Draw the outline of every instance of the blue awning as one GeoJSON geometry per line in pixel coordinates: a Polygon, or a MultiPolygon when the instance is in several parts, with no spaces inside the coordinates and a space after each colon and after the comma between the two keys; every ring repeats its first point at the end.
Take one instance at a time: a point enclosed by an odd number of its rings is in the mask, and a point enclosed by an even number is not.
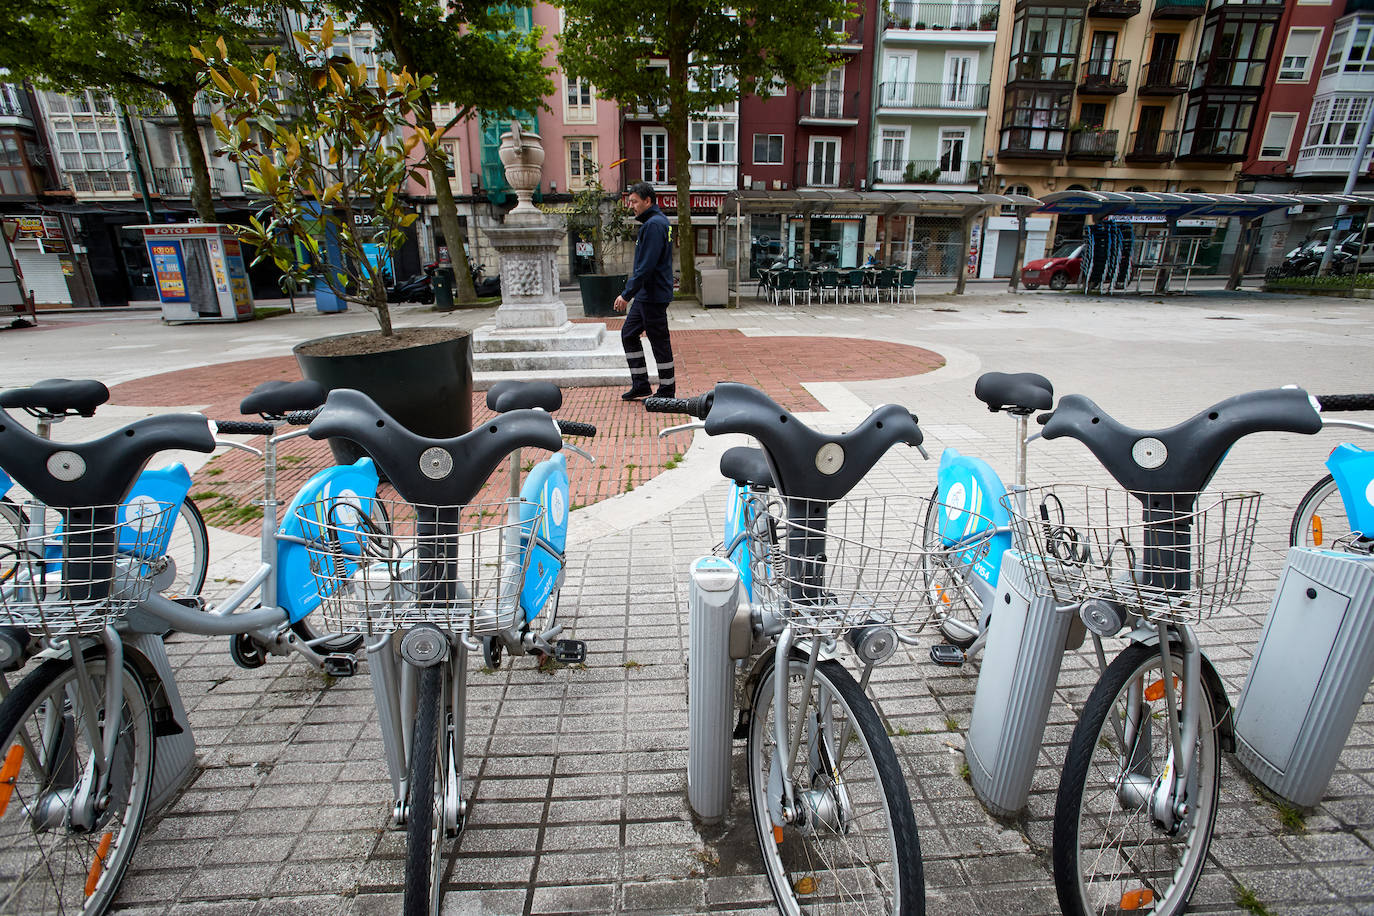
{"type": "Polygon", "coordinates": [[[1155,215],[1170,219],[1208,217],[1235,217],[1254,219],[1272,211],[1300,205],[1314,207],[1345,205],[1352,208],[1374,208],[1374,193],[1330,194],[1231,194],[1164,192],[1118,192],[1075,190],[1049,193],[1043,197],[1037,213],[1071,214],[1104,218],[1115,215],[1155,215]]]}

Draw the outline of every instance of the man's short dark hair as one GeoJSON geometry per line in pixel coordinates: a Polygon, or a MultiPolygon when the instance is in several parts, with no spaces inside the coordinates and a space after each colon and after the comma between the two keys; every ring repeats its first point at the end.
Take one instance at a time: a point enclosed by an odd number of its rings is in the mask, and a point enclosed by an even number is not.
{"type": "Polygon", "coordinates": [[[641,181],[632,185],[629,189],[628,193],[632,193],[651,204],[656,205],[657,201],[657,195],[652,185],[645,181],[641,181]]]}

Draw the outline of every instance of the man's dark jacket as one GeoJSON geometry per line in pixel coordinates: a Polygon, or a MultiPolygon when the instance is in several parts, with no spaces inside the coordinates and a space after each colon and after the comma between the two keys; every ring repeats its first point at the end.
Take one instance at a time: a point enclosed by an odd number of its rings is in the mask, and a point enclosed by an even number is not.
{"type": "Polygon", "coordinates": [[[627,300],[642,299],[643,303],[669,304],[673,297],[672,248],[669,239],[669,221],[659,208],[655,205],[649,207],[635,218],[642,223],[638,236],[635,251],[633,270],[622,296],[627,300]]]}

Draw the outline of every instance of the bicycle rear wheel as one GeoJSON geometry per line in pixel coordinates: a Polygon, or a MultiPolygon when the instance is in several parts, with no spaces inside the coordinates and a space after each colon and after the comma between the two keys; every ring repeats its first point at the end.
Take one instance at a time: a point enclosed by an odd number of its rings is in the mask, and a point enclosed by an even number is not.
{"type": "Polygon", "coordinates": [[[1330,548],[1338,539],[1351,534],[1351,525],[1333,475],[1327,474],[1311,487],[1300,501],[1290,527],[1290,546],[1330,548]]]}
{"type": "Polygon", "coordinates": [[[923,524],[921,564],[927,591],[940,601],[938,627],[946,641],[963,649],[967,648],[979,637],[981,605],[966,584],[967,567],[955,568],[946,562],[949,555],[940,549],[945,546],[941,540],[939,514],[941,508],[939,488],[937,486],[928,503],[923,524]]]}
{"type": "MultiPolygon", "coordinates": [[[[1190,811],[1172,834],[1156,826],[1150,810],[1151,788],[1175,759],[1164,700],[1159,647],[1136,643],[1127,647],[1107,668],[1094,688],[1072,736],[1058,792],[1053,833],[1053,859],[1056,888],[1062,913],[1073,916],[1137,909],[1159,914],[1183,913],[1202,871],[1217,815],[1220,757],[1217,736],[1217,712],[1207,691],[1201,690],[1198,740],[1195,750],[1196,791],[1187,801],[1190,811]]],[[[1182,671],[1182,656],[1176,647],[1172,649],[1173,670],[1182,671]]]]}
{"type": "Polygon", "coordinates": [[[16,573],[20,559],[19,544],[24,532],[25,516],[19,506],[8,498],[0,495],[0,588],[16,573]]]}
{"type": "Polygon", "coordinates": [[[189,495],[181,503],[172,531],[167,551],[168,570],[174,572],[166,583],[160,577],[156,581],[159,590],[169,598],[192,597],[200,594],[206,578],[208,563],[208,533],[203,517],[189,495]]]}
{"type": "Polygon", "coordinates": [[[798,762],[788,775],[804,821],[776,828],[769,808],[781,786],[780,777],[770,777],[778,764],[774,736],[773,686],[777,668],[769,667],[756,686],[747,744],[750,799],[765,870],[780,911],[786,914],[924,914],[925,906],[924,880],[917,831],[906,784],[889,740],[868,697],[838,661],[819,662],[808,691],[804,691],[806,660],[793,658],[788,665],[788,720],[793,723],[806,716],[798,762]]]}
{"type": "Polygon", "coordinates": [[[407,820],[407,847],[403,916],[437,916],[441,897],[442,848],[444,837],[444,805],[447,792],[448,754],[447,728],[443,711],[443,665],[433,665],[419,670],[417,714],[410,760],[410,801],[407,820]]]}
{"type": "MultiPolygon", "coordinates": [[[[85,707],[76,700],[76,669],[69,660],[55,659],[44,662],[21,681],[0,705],[0,746],[5,754],[0,776],[0,913],[103,913],[109,907],[139,839],[151,789],[153,769],[152,717],[142,682],[132,666],[124,666],[123,703],[118,717],[85,707]],[[91,822],[78,827],[84,812],[72,804],[94,763],[87,735],[117,721],[119,730],[110,769],[108,799],[85,810],[91,822]]],[[[106,660],[100,649],[86,653],[96,699],[103,699],[106,660]]]]}

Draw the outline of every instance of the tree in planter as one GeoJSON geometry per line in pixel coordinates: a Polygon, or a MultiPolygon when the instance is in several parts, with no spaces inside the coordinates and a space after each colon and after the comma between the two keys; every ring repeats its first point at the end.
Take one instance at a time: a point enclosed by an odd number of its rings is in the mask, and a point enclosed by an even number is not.
{"type": "MultiPolygon", "coordinates": [[[[191,199],[199,217],[208,223],[216,220],[208,167],[194,107],[196,97],[208,79],[186,55],[186,46],[218,36],[226,41],[226,52],[247,57],[246,42],[256,37],[277,9],[252,0],[224,0],[210,4],[195,3],[171,4],[145,0],[109,4],[92,0],[0,0],[0,68],[8,69],[10,80],[30,80],[40,88],[63,92],[101,91],[124,103],[145,107],[172,104],[192,177],[191,199]]],[[[275,22],[265,26],[275,31],[275,22]]]]}
{"type": "Polygon", "coordinates": [[[333,21],[326,19],[318,35],[296,31],[286,70],[279,70],[275,53],[246,72],[226,61],[223,42],[190,49],[212,81],[211,95],[224,105],[225,117],[211,116],[215,131],[229,158],[249,164],[252,189],[267,199],[248,226],[234,227],[244,241],[259,248],[259,259],[271,258],[294,283],[304,283],[313,268],[296,254],[301,245],[336,295],[374,311],[383,337],[393,337],[382,262],[376,264],[367,247],[376,246],[389,258],[405,241],[404,231],[419,215],[404,208],[400,194],[410,179],[422,181],[429,162],[410,156],[417,145],[431,146],[434,136],[418,125],[401,140],[430,81],[380,64],[374,73],[344,56],[332,56],[333,21]],[[341,259],[329,259],[326,236],[335,239],[341,259]]]}
{"type": "MultiPolygon", "coordinates": [[[[679,203],[690,201],[689,122],[715,106],[735,103],[741,94],[764,90],[775,78],[797,88],[818,82],[835,62],[828,47],[841,41],[829,22],[857,16],[856,8],[843,0],[671,0],[654,4],[629,4],[619,0],[562,0],[565,17],[559,59],[568,75],[588,79],[600,94],[630,108],[645,107],[656,112],[667,129],[675,169],[674,182],[679,203]]],[[[695,293],[695,245],[689,205],[677,207],[677,241],[680,259],[680,291],[687,294],[695,293]]]]}

